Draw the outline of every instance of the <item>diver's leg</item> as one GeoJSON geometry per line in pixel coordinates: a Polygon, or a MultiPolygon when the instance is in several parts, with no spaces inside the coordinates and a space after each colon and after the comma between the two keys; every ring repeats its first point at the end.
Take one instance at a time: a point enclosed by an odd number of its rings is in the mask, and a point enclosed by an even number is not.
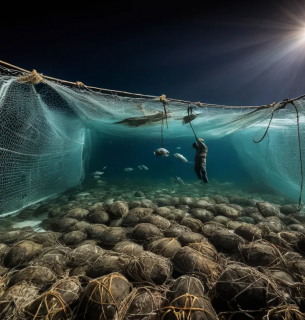
{"type": "Polygon", "coordinates": [[[199,180],[201,180],[200,165],[200,160],[199,162],[196,158],[195,160],[194,169],[196,174],[197,174],[199,180]]]}
{"type": "Polygon", "coordinates": [[[202,157],[201,160],[200,165],[200,169],[202,177],[202,179],[205,183],[209,183],[208,182],[206,167],[206,158],[202,157]]]}

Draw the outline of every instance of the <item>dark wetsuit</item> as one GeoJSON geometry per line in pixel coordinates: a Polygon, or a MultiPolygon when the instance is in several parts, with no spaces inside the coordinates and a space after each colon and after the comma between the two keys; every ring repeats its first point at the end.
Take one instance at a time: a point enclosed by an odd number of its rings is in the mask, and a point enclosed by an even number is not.
{"type": "Polygon", "coordinates": [[[199,140],[198,139],[197,144],[193,142],[193,146],[196,150],[195,161],[194,169],[197,175],[199,180],[201,180],[206,183],[208,183],[208,181],[206,169],[206,158],[208,150],[207,146],[201,141],[199,140]]]}

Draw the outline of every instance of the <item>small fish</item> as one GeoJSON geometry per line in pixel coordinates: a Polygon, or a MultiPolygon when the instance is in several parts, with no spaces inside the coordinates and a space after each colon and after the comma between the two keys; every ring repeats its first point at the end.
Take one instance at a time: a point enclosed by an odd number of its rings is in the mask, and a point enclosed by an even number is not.
{"type": "Polygon", "coordinates": [[[180,185],[184,185],[184,183],[182,179],[180,177],[176,176],[176,180],[180,185]]]}
{"type": "Polygon", "coordinates": [[[176,147],[177,150],[178,148],[178,150],[182,148],[180,147],[176,147]]]}
{"type": "Polygon", "coordinates": [[[83,192],[85,193],[81,193],[77,194],[77,196],[82,197],[83,196],[87,196],[91,194],[87,192],[83,192]]]}
{"type": "Polygon", "coordinates": [[[97,171],[92,173],[94,175],[102,175],[105,173],[103,172],[97,171]]]}
{"type": "Polygon", "coordinates": [[[188,162],[188,160],[182,155],[178,153],[175,153],[174,156],[178,159],[184,162],[188,162]]]}
{"type": "Polygon", "coordinates": [[[131,168],[125,168],[124,170],[125,172],[129,172],[135,169],[131,168]]]}
{"type": "Polygon", "coordinates": [[[158,156],[167,156],[165,157],[169,156],[169,151],[167,151],[167,150],[163,148],[158,148],[160,149],[156,149],[154,152],[155,155],[158,156]]]}
{"type": "Polygon", "coordinates": [[[102,170],[104,170],[108,167],[106,166],[102,168],[104,169],[102,170]]]}
{"type": "Polygon", "coordinates": [[[139,166],[138,166],[140,170],[149,170],[145,165],[141,165],[139,166]]]}

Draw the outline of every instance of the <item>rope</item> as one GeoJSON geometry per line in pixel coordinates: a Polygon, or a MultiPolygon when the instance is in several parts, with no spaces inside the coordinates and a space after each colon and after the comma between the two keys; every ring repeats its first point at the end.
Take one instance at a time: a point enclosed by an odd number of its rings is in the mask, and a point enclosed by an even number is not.
{"type": "Polygon", "coordinates": [[[303,171],[303,163],[302,158],[301,141],[300,135],[299,120],[299,112],[294,102],[292,100],[291,103],[295,109],[297,116],[297,123],[298,137],[299,153],[300,161],[301,179],[300,193],[299,202],[298,211],[300,211],[302,206],[302,201],[303,183],[304,178],[303,171]]]}
{"type": "MultiPolygon", "coordinates": [[[[52,77],[39,74],[42,78],[58,82],[75,87],[81,88],[85,88],[88,90],[93,90],[101,92],[104,92],[108,94],[116,94],[125,96],[129,96],[139,98],[145,98],[156,99],[156,96],[148,95],[133,93],[122,91],[100,88],[89,86],[83,86],[78,84],[83,84],[79,81],[75,82],[72,82],[52,77]]],[[[186,104],[195,104],[199,107],[225,108],[234,109],[256,109],[258,106],[230,106],[211,104],[204,104],[199,102],[195,103],[188,101],[176,99],[167,98],[167,101],[176,102],[186,104]]],[[[0,64],[17,70],[23,73],[31,74],[32,72],[28,70],[19,67],[6,62],[0,60],[0,64]]],[[[305,95],[298,98],[297,99],[305,97],[305,95]]]]}
{"type": "MultiPolygon", "coordinates": [[[[191,123],[191,121],[189,122],[194,135],[197,142],[198,142],[198,138],[191,123]]],[[[188,109],[188,117],[191,113],[192,115],[193,109],[193,107],[189,106],[188,109]]]]}
{"type": "MultiPolygon", "coordinates": [[[[265,137],[268,132],[269,129],[273,118],[274,112],[280,109],[284,109],[289,101],[288,100],[287,98],[286,100],[285,100],[281,103],[280,103],[278,107],[277,107],[272,111],[269,123],[264,134],[260,140],[256,141],[253,138],[253,142],[256,143],[260,143],[265,137]]],[[[269,105],[265,107],[272,107],[275,105],[273,104],[269,105]]]]}
{"type": "Polygon", "coordinates": [[[165,95],[163,93],[159,98],[163,105],[164,113],[162,115],[161,132],[161,144],[162,148],[164,148],[163,135],[164,119],[164,114],[165,116],[167,128],[168,129],[167,113],[166,106],[167,102],[168,102],[165,95]]]}

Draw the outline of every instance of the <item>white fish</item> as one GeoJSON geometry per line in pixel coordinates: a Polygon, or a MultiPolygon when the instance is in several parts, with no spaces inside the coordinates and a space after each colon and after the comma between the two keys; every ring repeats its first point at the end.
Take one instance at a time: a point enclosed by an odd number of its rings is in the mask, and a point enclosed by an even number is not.
{"type": "Polygon", "coordinates": [[[104,170],[108,167],[106,166],[102,169],[104,170]]]}
{"type": "Polygon", "coordinates": [[[155,155],[158,156],[167,156],[165,157],[169,156],[169,151],[164,148],[159,148],[158,150],[157,148],[154,152],[155,155]]]}
{"type": "Polygon", "coordinates": [[[82,197],[83,196],[87,196],[91,194],[87,192],[83,192],[85,193],[81,193],[77,194],[77,196],[82,197]]]}
{"type": "Polygon", "coordinates": [[[178,153],[175,153],[174,156],[178,159],[184,162],[188,162],[188,160],[182,155],[178,153]]]}
{"type": "Polygon", "coordinates": [[[176,147],[176,149],[181,149],[181,147],[176,147]]]}
{"type": "Polygon", "coordinates": [[[176,178],[177,182],[181,185],[185,185],[184,184],[183,180],[179,177],[176,176],[176,178]]]}
{"type": "Polygon", "coordinates": [[[105,173],[103,172],[97,171],[92,174],[94,175],[102,175],[105,173]]]}
{"type": "Polygon", "coordinates": [[[145,165],[144,165],[137,166],[141,169],[139,170],[149,170],[145,165]]]}
{"type": "Polygon", "coordinates": [[[125,172],[129,172],[135,169],[131,168],[125,168],[124,170],[125,172]]]}

